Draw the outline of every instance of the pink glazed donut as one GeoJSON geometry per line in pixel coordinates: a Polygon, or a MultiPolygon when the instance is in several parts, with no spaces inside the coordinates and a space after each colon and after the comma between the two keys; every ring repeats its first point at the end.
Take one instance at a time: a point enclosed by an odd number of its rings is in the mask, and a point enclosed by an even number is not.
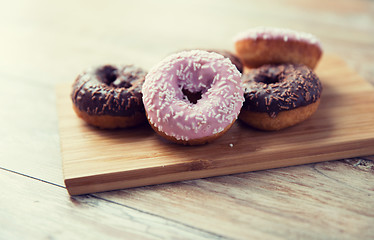
{"type": "Polygon", "coordinates": [[[192,50],[174,54],[164,59],[149,72],[142,87],[143,101],[149,123],[158,134],[169,140],[180,144],[191,145],[195,145],[204,144],[212,141],[220,136],[230,128],[237,118],[244,100],[240,73],[230,60],[217,53],[211,53],[200,50],[192,50]]]}

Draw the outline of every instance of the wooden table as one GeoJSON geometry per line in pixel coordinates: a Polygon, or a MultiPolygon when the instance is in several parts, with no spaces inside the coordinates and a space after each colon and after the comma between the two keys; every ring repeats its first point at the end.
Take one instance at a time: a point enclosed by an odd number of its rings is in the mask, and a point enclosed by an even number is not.
{"type": "Polygon", "coordinates": [[[135,63],[148,69],[168,54],[185,48],[221,48],[233,50],[232,37],[240,31],[259,25],[285,27],[313,33],[321,39],[325,52],[338,55],[346,60],[347,64],[374,85],[374,2],[361,0],[324,1],[320,0],[250,1],[72,1],[37,1],[3,1],[0,5],[0,77],[2,86],[0,90],[0,137],[0,239],[374,239],[374,156],[363,156],[350,159],[217,177],[70,197],[65,189],[62,173],[55,88],[58,83],[72,82],[76,75],[89,66],[105,63],[135,63]]]}

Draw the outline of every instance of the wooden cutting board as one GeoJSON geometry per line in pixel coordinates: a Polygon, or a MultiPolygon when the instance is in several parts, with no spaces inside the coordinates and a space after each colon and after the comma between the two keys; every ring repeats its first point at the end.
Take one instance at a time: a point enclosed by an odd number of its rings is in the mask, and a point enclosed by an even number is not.
{"type": "Polygon", "coordinates": [[[59,125],[61,141],[62,161],[65,183],[69,194],[74,195],[141,186],[250,171],[274,168],[374,154],[374,88],[354,72],[339,58],[332,56],[325,56],[320,63],[316,71],[324,86],[320,107],[310,119],[296,126],[276,132],[266,132],[254,130],[237,121],[226,134],[212,143],[201,146],[182,146],[167,142],[158,136],[148,125],[126,130],[100,130],[89,126],[76,116],[71,107],[70,92],[70,84],[58,86],[57,93],[57,101],[59,116],[59,125]]]}

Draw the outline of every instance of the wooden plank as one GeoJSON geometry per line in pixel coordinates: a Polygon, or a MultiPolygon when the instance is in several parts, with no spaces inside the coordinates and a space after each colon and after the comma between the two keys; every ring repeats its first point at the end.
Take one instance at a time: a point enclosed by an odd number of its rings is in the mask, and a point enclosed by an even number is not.
{"type": "Polygon", "coordinates": [[[169,182],[228,174],[280,167],[366,155],[374,154],[374,91],[370,84],[366,82],[353,72],[340,60],[334,57],[325,57],[317,71],[325,87],[320,108],[312,118],[297,126],[277,132],[264,132],[254,130],[241,124],[237,123],[221,138],[210,144],[197,147],[189,147],[172,144],[162,140],[147,126],[125,130],[109,131],[99,130],[88,126],[74,115],[69,97],[70,85],[61,86],[58,90],[58,101],[61,141],[65,183],[70,194],[80,194],[169,182]]]}
{"type": "Polygon", "coordinates": [[[55,88],[54,84],[47,85],[21,79],[0,74],[0,79],[5,80],[1,82],[0,95],[1,108],[0,115],[0,122],[3,126],[0,130],[0,167],[12,170],[61,185],[64,185],[61,167],[61,157],[59,144],[58,125],[57,111],[55,101],[55,88]]]}
{"type": "Polygon", "coordinates": [[[147,210],[166,217],[221,234],[233,239],[368,239],[374,239],[374,166],[373,162],[362,159],[351,159],[339,161],[324,162],[306,165],[224,176],[166,184],[128,189],[95,194],[94,195],[136,208],[147,210]]]}
{"type": "Polygon", "coordinates": [[[203,239],[222,238],[219,235],[201,230],[197,227],[191,226],[130,207],[90,195],[74,197],[69,197],[66,193],[65,189],[0,169],[0,183],[7,183],[2,185],[2,194],[0,198],[0,239],[24,239],[26,235],[28,239],[159,239],[179,239],[181,235],[186,239],[203,239]]]}

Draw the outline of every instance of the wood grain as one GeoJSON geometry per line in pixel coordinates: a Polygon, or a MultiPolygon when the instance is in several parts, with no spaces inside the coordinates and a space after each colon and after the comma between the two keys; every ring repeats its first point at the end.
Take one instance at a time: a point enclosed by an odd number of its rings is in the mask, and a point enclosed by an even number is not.
{"type": "Polygon", "coordinates": [[[70,198],[66,193],[65,189],[23,176],[0,170],[0,182],[8,184],[2,185],[2,191],[13,194],[3,194],[0,199],[0,239],[21,239],[25,236],[29,239],[140,239],[153,239],[167,236],[171,239],[177,239],[181,236],[191,239],[212,239],[220,236],[182,223],[142,211],[106,200],[100,197],[89,195],[70,198]]]}
{"type": "Polygon", "coordinates": [[[88,126],[73,114],[69,97],[70,85],[66,85],[58,89],[58,101],[64,175],[65,183],[69,193],[73,195],[184,180],[250,171],[281,167],[357,156],[374,154],[374,127],[372,123],[374,119],[374,89],[353,72],[339,59],[327,56],[323,59],[317,72],[320,76],[324,86],[324,90],[320,107],[316,114],[312,118],[297,126],[277,132],[262,132],[251,129],[238,122],[221,138],[210,144],[197,147],[187,147],[169,143],[162,140],[147,126],[128,130],[106,131],[96,129],[88,126]]]}
{"type": "Polygon", "coordinates": [[[374,239],[374,231],[372,227],[374,223],[374,166],[373,162],[360,159],[350,159],[342,161],[323,162],[299,166],[276,169],[187,181],[169,184],[165,184],[100,193],[94,195],[121,203],[136,208],[152,211],[162,216],[171,218],[208,231],[213,231],[230,239],[374,239]]]}

